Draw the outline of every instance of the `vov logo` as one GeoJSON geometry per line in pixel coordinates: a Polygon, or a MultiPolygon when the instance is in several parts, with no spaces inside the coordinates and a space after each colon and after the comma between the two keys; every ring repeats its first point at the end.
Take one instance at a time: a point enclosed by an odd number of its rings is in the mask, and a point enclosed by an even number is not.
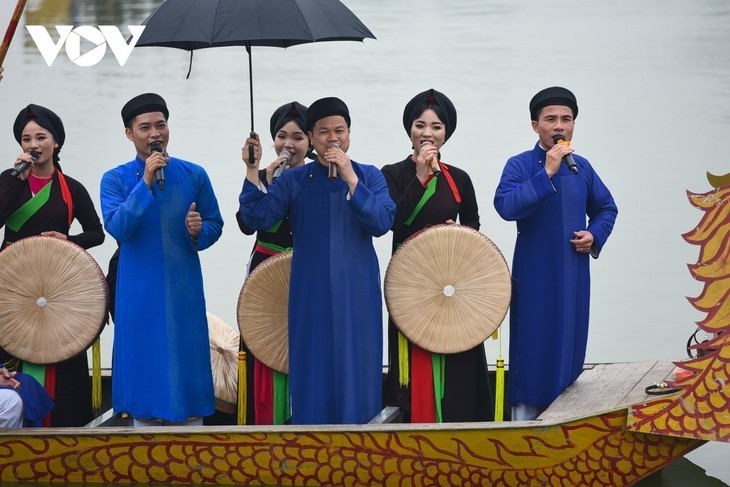
{"type": "Polygon", "coordinates": [[[140,25],[133,25],[127,26],[132,36],[130,43],[126,42],[119,29],[115,26],[100,26],[96,27],[88,25],[74,27],[70,25],[55,25],[59,38],[57,42],[53,41],[49,33],[44,26],[34,25],[25,27],[31,36],[48,66],[52,65],[64,45],[68,57],[74,64],[84,67],[94,66],[102,60],[108,45],[120,66],[124,66],[146,26],[140,25]],[[94,45],[88,52],[81,54],[81,39],[84,39],[94,45]]]}

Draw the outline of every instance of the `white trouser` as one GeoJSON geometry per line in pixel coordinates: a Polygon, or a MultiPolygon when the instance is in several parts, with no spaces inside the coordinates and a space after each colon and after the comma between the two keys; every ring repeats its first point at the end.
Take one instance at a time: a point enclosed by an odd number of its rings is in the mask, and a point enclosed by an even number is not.
{"type": "Polygon", "coordinates": [[[203,418],[195,418],[185,421],[177,422],[169,421],[149,420],[145,420],[133,418],[133,427],[143,427],[166,426],[203,426],[203,418]]]}
{"type": "Polygon", "coordinates": [[[511,421],[527,421],[534,420],[546,409],[530,406],[523,403],[519,403],[516,405],[511,407],[511,421]]]}
{"type": "Polygon", "coordinates": [[[19,394],[15,391],[11,389],[0,389],[0,428],[21,428],[23,425],[23,403],[19,394]]]}

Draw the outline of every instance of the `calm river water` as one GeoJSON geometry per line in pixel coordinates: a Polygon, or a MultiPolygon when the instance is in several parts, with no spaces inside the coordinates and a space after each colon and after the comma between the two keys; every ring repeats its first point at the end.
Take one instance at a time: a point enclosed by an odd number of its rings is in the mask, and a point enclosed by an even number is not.
{"type": "MultiPolygon", "coordinates": [[[[730,131],[730,4],[723,0],[617,0],[612,2],[475,0],[345,0],[347,4],[373,32],[378,40],[302,45],[287,49],[253,48],[256,129],[268,143],[268,116],[282,103],[295,99],[307,105],[321,96],[339,96],[349,104],[352,118],[352,159],[380,166],[403,159],[411,149],[401,124],[403,106],[416,93],[432,87],[446,93],[458,107],[459,127],[442,151],[443,159],[469,171],[476,187],[483,229],[511,262],[515,233],[514,224],[500,220],[491,203],[506,158],[535,144],[527,107],[532,94],[549,85],[564,85],[575,92],[580,109],[573,146],[590,159],[620,207],[618,223],[599,260],[592,262],[593,290],[588,362],[683,359],[685,342],[703,316],[684,299],[698,295],[703,287],[689,275],[687,264],[697,262],[698,250],[680,237],[698,224],[701,213],[689,205],[684,191],[703,192],[711,190],[704,172],[723,174],[730,170],[726,141],[730,131]]],[[[30,102],[51,107],[63,118],[68,134],[61,158],[65,171],[83,182],[98,204],[100,178],[105,170],[134,157],[133,147],[125,138],[119,112],[126,100],[146,90],[163,94],[170,108],[171,153],[207,166],[226,222],[221,241],[202,254],[209,310],[236,327],[236,305],[253,239],[238,232],[234,217],[244,172],[239,149],[251,126],[247,57],[242,47],[196,51],[190,78],[186,80],[188,52],[162,48],[136,48],[122,68],[109,49],[101,62],[88,68],[74,64],[63,49],[49,68],[24,26],[44,25],[57,41],[56,25],[115,25],[128,37],[127,25],[138,25],[161,1],[152,0],[30,0],[5,62],[6,74],[0,86],[0,153],[9,167],[19,151],[10,130],[17,111],[30,102]]],[[[691,454],[664,478],[664,485],[722,485],[730,481],[730,444],[708,444],[691,454]]],[[[90,252],[104,268],[116,245],[111,238],[90,252]]],[[[390,235],[376,241],[383,275],[389,259],[390,235]]],[[[16,2],[1,0],[0,25],[4,31],[16,2]]],[[[500,352],[500,342],[490,341],[486,346],[491,364],[500,352]]],[[[105,365],[109,365],[112,331],[104,331],[105,365]]],[[[506,356],[509,337],[505,326],[501,347],[506,356]]],[[[94,47],[82,43],[82,54],[94,47]]],[[[275,157],[270,143],[267,158],[275,157]]]]}

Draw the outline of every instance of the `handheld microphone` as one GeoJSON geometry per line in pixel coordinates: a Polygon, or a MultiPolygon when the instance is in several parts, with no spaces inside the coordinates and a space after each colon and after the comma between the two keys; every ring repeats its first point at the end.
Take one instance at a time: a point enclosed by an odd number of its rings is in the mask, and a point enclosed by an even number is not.
{"type": "Polygon", "coordinates": [[[279,155],[280,158],[284,158],[283,162],[278,166],[273,175],[273,179],[279,177],[283,172],[286,166],[290,163],[291,158],[291,154],[288,150],[283,150],[279,155]]]}
{"type": "MultiPolygon", "coordinates": [[[[31,163],[27,162],[23,162],[12,170],[11,175],[15,177],[20,177],[21,174],[29,167],[31,163]]],[[[28,151],[34,165],[37,162],[38,154],[36,151],[31,150],[32,151],[28,151]]]]}
{"type": "MultiPolygon", "coordinates": [[[[438,165],[438,161],[436,159],[436,163],[431,165],[431,169],[434,176],[434,177],[438,177],[441,173],[440,169],[438,165]]],[[[421,147],[423,147],[426,145],[433,144],[433,142],[431,141],[425,140],[420,143],[421,147]]]]}
{"type": "MultiPolygon", "coordinates": [[[[569,153],[564,156],[563,160],[565,161],[568,166],[569,170],[574,174],[578,174],[578,169],[575,163],[572,153],[569,153]]],[[[565,143],[565,137],[561,134],[555,134],[552,138],[555,144],[561,143],[565,143]]]]}
{"type": "MultiPolygon", "coordinates": [[[[333,181],[337,179],[338,170],[337,165],[331,162],[330,161],[328,168],[328,177],[330,181],[333,181]]],[[[338,148],[340,147],[339,143],[332,143],[327,145],[327,148],[338,148]]]]}
{"type": "MultiPolygon", "coordinates": [[[[155,179],[157,183],[160,190],[164,190],[165,181],[164,170],[161,166],[160,168],[156,169],[155,174],[155,179]]],[[[156,141],[151,144],[150,149],[152,153],[157,152],[161,153],[163,152],[161,143],[156,141]]]]}

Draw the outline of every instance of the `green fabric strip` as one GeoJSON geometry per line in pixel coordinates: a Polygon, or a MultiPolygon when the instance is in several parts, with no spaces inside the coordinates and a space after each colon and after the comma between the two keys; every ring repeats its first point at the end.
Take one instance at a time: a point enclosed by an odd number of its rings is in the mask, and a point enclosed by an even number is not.
{"type": "Polygon", "coordinates": [[[432,353],[432,365],[434,384],[434,394],[436,406],[436,419],[437,423],[443,423],[441,401],[444,395],[445,371],[445,358],[443,354],[432,353]]]}
{"type": "Polygon", "coordinates": [[[425,191],[413,212],[405,222],[406,225],[410,225],[427,201],[435,194],[437,178],[434,177],[429,181],[425,191]]]}
{"type": "Polygon", "coordinates": [[[259,240],[258,239],[257,244],[262,247],[270,250],[273,252],[277,253],[281,253],[285,251],[291,250],[294,248],[292,247],[284,247],[269,243],[259,240]]]}
{"type": "Polygon", "coordinates": [[[41,385],[41,386],[45,387],[45,365],[40,364],[36,364],[28,362],[23,362],[23,372],[35,378],[41,385]]]}
{"type": "Polygon", "coordinates": [[[274,397],[273,420],[274,425],[284,425],[289,418],[289,398],[288,375],[275,370],[273,370],[273,393],[274,397]]]}
{"type": "Polygon", "coordinates": [[[42,207],[48,202],[50,196],[51,186],[53,183],[52,181],[47,184],[32,198],[15,211],[6,221],[6,226],[15,232],[18,232],[27,221],[42,207]]]}
{"type": "Polygon", "coordinates": [[[276,233],[283,221],[283,220],[284,219],[280,220],[269,228],[267,229],[264,230],[271,233],[276,233]]]}

